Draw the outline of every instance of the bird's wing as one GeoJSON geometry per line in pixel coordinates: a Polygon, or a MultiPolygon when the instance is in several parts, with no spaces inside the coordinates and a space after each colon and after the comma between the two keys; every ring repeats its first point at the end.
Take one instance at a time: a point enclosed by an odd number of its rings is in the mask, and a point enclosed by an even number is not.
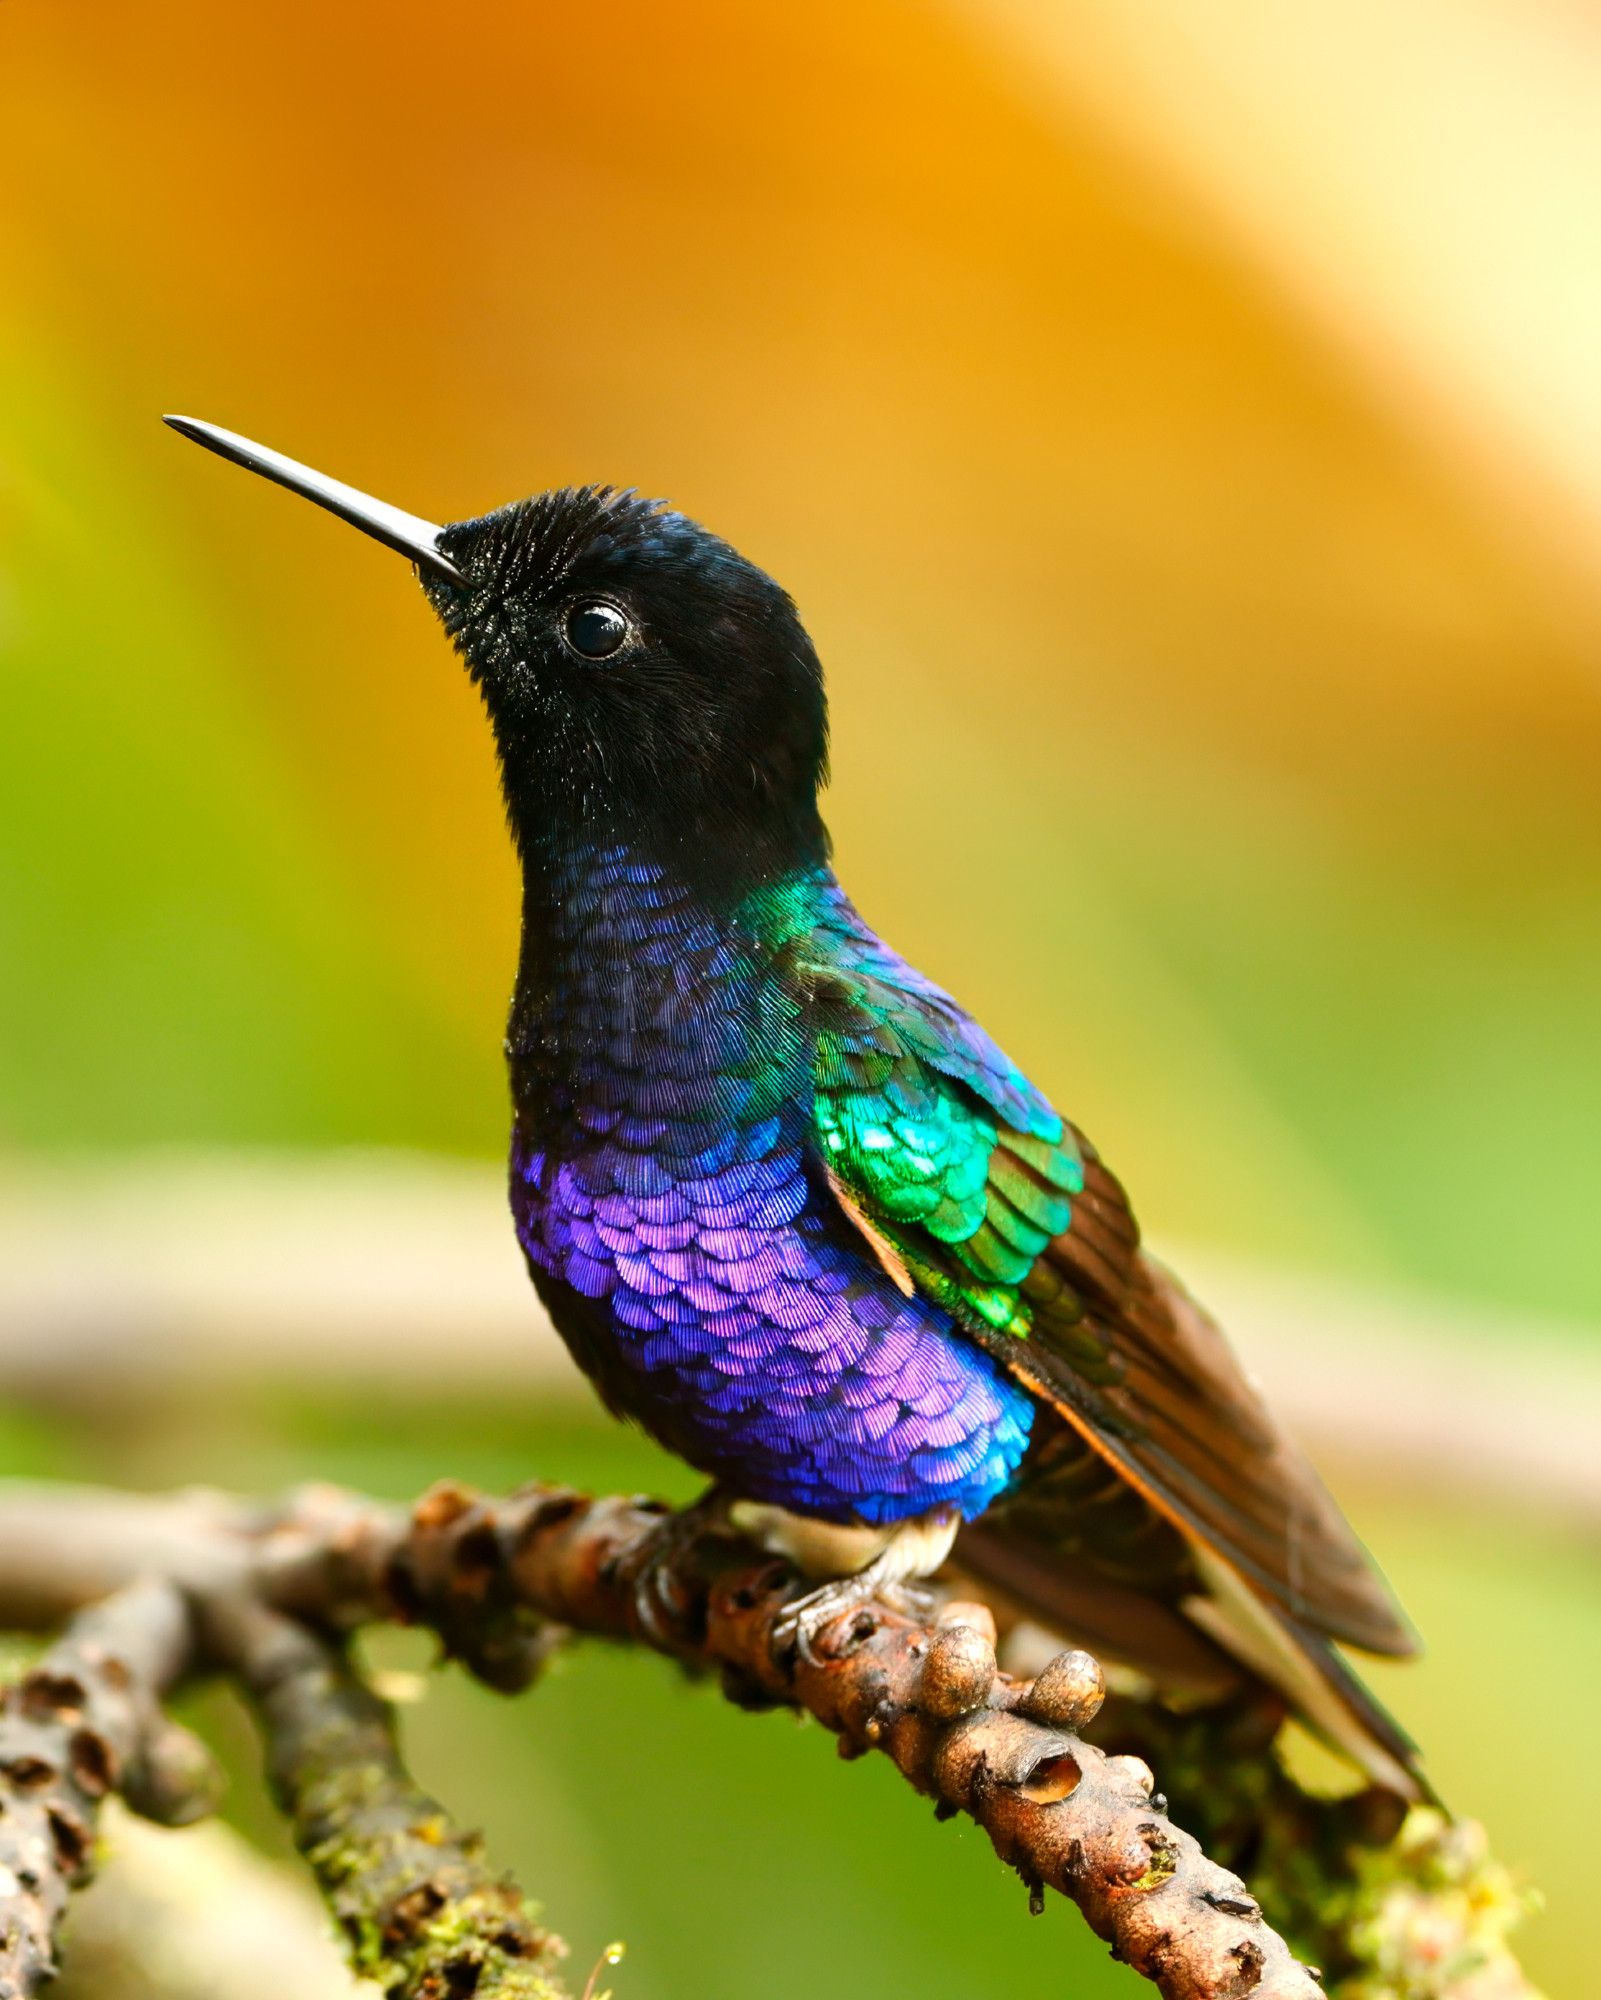
{"type": "Polygon", "coordinates": [[[815,1039],[813,1145],[846,1214],[897,1283],[915,1285],[1087,1438],[1152,1504],[1302,1624],[1376,1652],[1408,1653],[1414,1642],[1355,1537],[1304,1455],[1279,1427],[1215,1324],[1145,1252],[1123,1188],[1094,1152],[956,1003],[894,956],[846,910],[831,936],[813,936],[815,961],[799,968],[815,1039]]]}

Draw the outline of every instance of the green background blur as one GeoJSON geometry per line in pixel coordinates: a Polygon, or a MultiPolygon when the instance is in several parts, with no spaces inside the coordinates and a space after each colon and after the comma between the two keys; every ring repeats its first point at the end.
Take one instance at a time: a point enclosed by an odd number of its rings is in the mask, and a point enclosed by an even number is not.
{"type": "MultiPolygon", "coordinates": [[[[499,1037],[515,942],[515,890],[482,717],[402,564],[160,430],[167,407],[232,425],[420,513],[446,520],[573,479],[637,484],[708,520],[793,589],[832,673],[838,861],[866,913],[972,1006],[1113,1157],[1154,1236],[1472,1309],[1474,1322],[1583,1346],[1601,1323],[1601,922],[1601,275],[1598,10],[1308,4],[1292,34],[1267,6],[960,4],[506,6],[8,4],[0,13],[0,1166],[24,1178],[40,1154],[140,1172],[165,1148],[394,1147],[490,1159],[504,1139],[499,1037]]],[[[412,1720],[423,1771],[542,1895],[581,1956],[623,1934],[622,1997],[812,1992],[814,1941],[840,1993],[992,1991],[1074,1968],[1082,1993],[1131,1989],[1059,1908],[1035,1925],[975,1834],[930,1827],[884,1771],[835,1768],[818,1733],[734,1716],[648,1661],[584,1654],[517,1708],[444,1684],[412,1720]]],[[[1601,1655],[1594,1529],[1366,1471],[1341,1488],[1434,1649],[1426,1666],[1383,1686],[1427,1743],[1443,1787],[1551,1892],[1528,1958],[1555,1993],[1578,1975],[1576,1827],[1599,1731],[1584,1695],[1601,1655]],[[1508,1738],[1488,1757],[1478,1732],[1506,1703],[1508,1738]]],[[[282,1393],[129,1439],[113,1422],[18,1405],[0,1435],[11,1465],[157,1482],[345,1477],[401,1494],[444,1472],[504,1483],[529,1474],[689,1490],[645,1445],[572,1408],[363,1405],[282,1393]]]]}

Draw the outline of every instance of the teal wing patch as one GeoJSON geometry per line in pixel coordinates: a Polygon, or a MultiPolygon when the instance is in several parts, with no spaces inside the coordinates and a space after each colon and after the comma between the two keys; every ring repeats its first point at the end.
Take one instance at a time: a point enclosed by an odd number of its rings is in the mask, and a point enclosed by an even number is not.
{"type": "Polygon", "coordinates": [[[873,941],[855,940],[855,954],[835,951],[826,966],[807,967],[806,979],[815,1027],[813,1131],[817,1150],[828,1170],[860,1203],[925,1287],[965,1318],[971,1313],[992,1329],[1027,1333],[1029,1313],[1020,1290],[1046,1246],[1072,1229],[1075,1200],[1085,1185],[1084,1158],[1076,1135],[982,1030],[945,995],[873,941]]]}

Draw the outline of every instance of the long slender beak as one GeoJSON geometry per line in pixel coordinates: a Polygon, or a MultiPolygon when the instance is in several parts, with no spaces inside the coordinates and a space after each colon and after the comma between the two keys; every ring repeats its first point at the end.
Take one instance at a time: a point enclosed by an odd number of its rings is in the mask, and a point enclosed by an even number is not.
{"type": "Polygon", "coordinates": [[[180,415],[166,415],[163,422],[194,442],[314,502],[445,581],[466,589],[468,581],[439,548],[440,527],[367,495],[283,455],[217,426],[180,415]]]}

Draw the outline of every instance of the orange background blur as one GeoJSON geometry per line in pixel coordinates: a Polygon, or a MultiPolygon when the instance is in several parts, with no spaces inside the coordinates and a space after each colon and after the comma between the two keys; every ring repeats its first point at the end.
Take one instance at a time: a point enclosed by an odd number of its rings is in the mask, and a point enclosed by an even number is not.
{"type": "MultiPolygon", "coordinates": [[[[402,564],[308,508],[199,455],[156,422],[170,408],[235,427],[423,515],[448,520],[566,481],[607,479],[671,497],[775,572],[797,596],[831,674],[838,862],[866,914],[961,996],[1095,1137],[1131,1185],[1151,1234],[1499,1316],[1514,1365],[1523,1327],[1587,1352],[1601,1316],[1597,1133],[1601,1126],[1601,11],[1589,3],[1201,0],[648,7],[92,4],[7,0],[0,38],[0,1163],[21,1185],[40,1158],[143,1164],[157,1148],[399,1147],[491,1159],[504,1138],[499,1040],[514,948],[515,890],[483,718],[402,564]]],[[[1507,1551],[1508,1574],[1549,1560],[1547,1631],[1601,1638],[1592,1554],[1546,1523],[1507,1551]]],[[[621,1996],[691,1991],[688,1973],[633,1960],[621,1996]]],[[[1531,1802],[1510,1857],[1563,1867],[1531,1802]]],[[[1465,1582],[1454,1685],[1468,1714],[1474,1599],[1465,1582]]]]}

